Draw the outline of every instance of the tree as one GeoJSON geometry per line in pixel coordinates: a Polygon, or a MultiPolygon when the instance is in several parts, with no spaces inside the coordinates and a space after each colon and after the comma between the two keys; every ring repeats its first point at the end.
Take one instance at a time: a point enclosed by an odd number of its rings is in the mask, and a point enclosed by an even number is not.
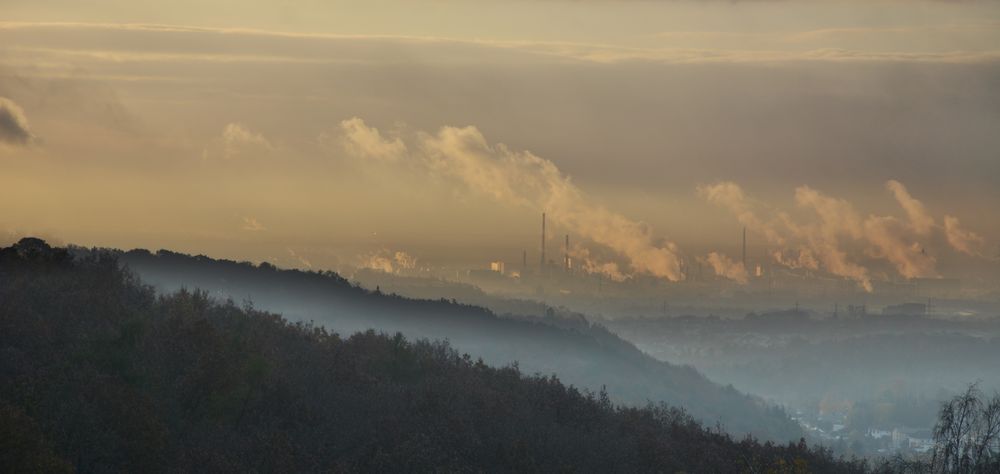
{"type": "Polygon", "coordinates": [[[1000,433],[1000,393],[987,400],[978,388],[977,384],[970,384],[964,393],[958,395],[943,404],[939,414],[939,419],[934,429],[934,436],[936,443],[932,460],[932,472],[954,474],[992,473],[1000,472],[1000,448],[998,444],[1000,433]]]}

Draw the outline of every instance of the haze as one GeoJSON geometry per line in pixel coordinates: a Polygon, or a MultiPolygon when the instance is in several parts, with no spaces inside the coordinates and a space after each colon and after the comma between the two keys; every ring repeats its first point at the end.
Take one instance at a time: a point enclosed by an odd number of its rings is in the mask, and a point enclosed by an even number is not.
{"type": "Polygon", "coordinates": [[[751,254],[783,254],[864,287],[876,273],[884,278],[995,276],[1000,222],[997,217],[1000,135],[1000,7],[990,2],[752,2],[458,1],[296,2],[175,2],[161,6],[112,1],[89,2],[5,2],[0,35],[0,97],[4,97],[0,224],[9,236],[38,235],[83,245],[164,248],[299,267],[357,265],[374,252],[404,252],[429,266],[470,265],[538,259],[538,214],[549,212],[551,237],[570,232],[597,269],[613,262],[625,274],[680,280],[683,266],[708,260],[725,277],[727,261],[739,260],[741,229],[748,227],[751,254]],[[850,222],[836,222],[803,199],[804,192],[847,204],[850,222]],[[748,222],[744,206],[707,194],[718,186],[730,186],[756,205],[757,222],[748,222]],[[791,212],[797,227],[778,231],[762,223],[791,212]],[[918,218],[900,199],[902,194],[920,202],[918,218]]]}

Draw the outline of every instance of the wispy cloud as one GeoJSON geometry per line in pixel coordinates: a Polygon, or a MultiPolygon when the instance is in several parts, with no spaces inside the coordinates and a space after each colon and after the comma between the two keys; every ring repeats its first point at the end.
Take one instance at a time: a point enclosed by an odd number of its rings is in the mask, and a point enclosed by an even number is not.
{"type": "Polygon", "coordinates": [[[726,32],[668,32],[657,36],[669,43],[663,47],[639,47],[587,42],[457,38],[451,37],[400,35],[361,35],[287,32],[245,28],[219,28],[137,23],[0,22],[0,36],[17,32],[21,35],[5,49],[22,54],[40,54],[114,63],[131,62],[239,62],[323,64],[406,60],[413,57],[408,48],[429,49],[439,54],[433,56],[421,55],[423,59],[481,61],[484,53],[508,51],[535,57],[604,64],[627,62],[649,62],[673,64],[824,61],[869,61],[965,63],[1000,61],[1000,48],[993,47],[968,50],[924,51],[838,47],[829,47],[841,43],[816,41],[834,35],[861,34],[850,29],[820,30],[785,34],[775,37],[726,32]],[[114,42],[116,49],[109,49],[106,41],[95,42],[86,34],[76,38],[71,34],[95,30],[121,36],[123,40],[114,42]],[[787,49],[788,44],[815,44],[810,49],[787,49]],[[746,36],[757,38],[756,47],[747,47],[746,36]],[[686,47],[672,47],[668,44],[682,39],[686,47]],[[191,41],[162,41],[167,38],[186,38],[191,41]],[[717,46],[698,46],[699,41],[717,46]],[[23,32],[36,33],[31,36],[23,36],[23,32]]]}
{"type": "Polygon", "coordinates": [[[224,127],[222,133],[202,150],[202,158],[207,160],[218,157],[227,160],[233,160],[250,156],[258,156],[274,151],[275,147],[262,134],[252,131],[243,124],[236,122],[231,122],[224,127]]]}
{"type": "Polygon", "coordinates": [[[25,146],[30,144],[37,139],[30,129],[28,122],[23,110],[19,105],[4,97],[0,97],[0,143],[16,146],[25,146]]]}

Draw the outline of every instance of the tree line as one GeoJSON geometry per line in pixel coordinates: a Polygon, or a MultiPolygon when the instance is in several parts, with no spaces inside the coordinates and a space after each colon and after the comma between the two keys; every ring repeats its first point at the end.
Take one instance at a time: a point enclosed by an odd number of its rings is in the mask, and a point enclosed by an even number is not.
{"type": "MultiPolygon", "coordinates": [[[[734,438],[718,429],[702,426],[680,409],[655,403],[641,408],[614,405],[604,391],[592,392],[564,385],[555,375],[524,375],[515,364],[497,368],[453,349],[447,344],[367,331],[344,337],[308,323],[290,323],[281,316],[230,301],[218,302],[199,290],[159,294],[118,265],[113,255],[98,252],[81,259],[32,239],[0,251],[0,470],[12,472],[149,472],[180,471],[247,472],[740,472],[752,473],[883,472],[906,466],[837,459],[827,450],[802,443],[779,444],[734,438]]],[[[954,423],[940,430],[958,441],[939,463],[951,472],[981,472],[997,454],[967,442],[989,425],[973,419],[985,406],[970,402],[952,407],[954,423]]]]}

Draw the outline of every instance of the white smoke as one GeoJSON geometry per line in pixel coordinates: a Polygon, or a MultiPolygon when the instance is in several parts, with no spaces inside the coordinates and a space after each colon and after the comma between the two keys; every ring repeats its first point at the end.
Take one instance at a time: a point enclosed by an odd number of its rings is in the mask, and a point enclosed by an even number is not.
{"type": "Polygon", "coordinates": [[[840,245],[840,240],[844,237],[857,240],[863,237],[863,227],[859,217],[847,201],[828,197],[806,186],[796,188],[795,201],[798,206],[812,209],[819,218],[819,223],[796,225],[787,220],[789,228],[793,230],[794,236],[805,240],[806,244],[818,258],[825,269],[831,273],[854,280],[867,291],[872,291],[873,287],[868,270],[864,267],[849,260],[846,253],[840,245]]]}
{"type": "Polygon", "coordinates": [[[819,263],[810,249],[802,247],[798,249],[789,251],[777,250],[772,252],[772,256],[776,262],[789,268],[796,269],[819,270],[819,263]]]}
{"type": "Polygon", "coordinates": [[[739,186],[731,182],[723,182],[698,188],[699,193],[710,202],[727,208],[749,229],[764,236],[770,245],[778,247],[772,254],[778,263],[793,268],[822,269],[833,274],[854,280],[867,291],[873,291],[871,271],[859,261],[865,258],[886,261],[892,265],[900,276],[907,278],[937,277],[935,256],[927,250],[935,232],[943,232],[952,248],[971,255],[983,255],[979,250],[984,241],[980,236],[960,228],[957,219],[946,215],[943,228],[937,226],[920,201],[912,197],[902,183],[893,180],[886,183],[886,187],[892,194],[906,215],[906,222],[894,216],[870,215],[864,219],[848,201],[827,196],[807,186],[801,186],[795,190],[794,201],[799,208],[808,209],[816,216],[816,220],[809,222],[797,222],[788,213],[771,210],[747,198],[739,186]],[[863,249],[863,255],[852,255],[851,250],[859,246],[863,249]],[[759,217],[761,212],[773,215],[768,221],[759,217]]]}
{"type": "MultiPolygon", "coordinates": [[[[755,204],[745,197],[741,187],[732,182],[721,182],[711,186],[700,186],[697,192],[710,202],[727,208],[735,214],[741,224],[754,231],[765,236],[769,242],[779,245],[785,245],[785,238],[775,230],[775,223],[767,223],[763,221],[753,212],[752,208],[755,204]]],[[[780,214],[779,218],[784,216],[780,214]]]]}
{"type": "Polygon", "coordinates": [[[976,233],[961,228],[959,222],[958,218],[951,216],[945,216],[944,221],[944,227],[946,238],[950,245],[955,249],[963,253],[974,256],[983,257],[987,257],[983,250],[985,243],[985,239],[976,233]]]}
{"type": "Polygon", "coordinates": [[[711,252],[702,260],[710,265],[713,269],[715,274],[738,282],[744,285],[748,283],[749,279],[749,275],[747,270],[742,262],[736,262],[726,255],[716,252],[711,252]]]}
{"type": "Polygon", "coordinates": [[[411,270],[416,268],[417,264],[417,258],[404,251],[393,251],[384,248],[377,251],[358,256],[358,267],[394,274],[398,274],[406,270],[411,270]]]}
{"type": "Polygon", "coordinates": [[[416,268],[417,263],[417,259],[414,257],[403,251],[396,251],[393,258],[396,266],[399,269],[403,269],[407,270],[416,268]]]}
{"type": "MultiPolygon", "coordinates": [[[[935,268],[936,260],[932,255],[928,254],[922,244],[914,240],[912,236],[908,236],[906,226],[895,217],[888,217],[870,216],[865,223],[865,236],[874,247],[868,254],[877,258],[883,258],[893,263],[900,275],[907,278],[928,277],[939,277],[935,268]]],[[[918,230],[918,235],[929,233],[929,230],[918,230]]]]}
{"type": "Polygon", "coordinates": [[[650,229],[644,223],[636,222],[589,201],[581,190],[552,163],[529,152],[512,151],[502,144],[490,145],[475,127],[444,127],[435,134],[420,133],[416,139],[416,146],[412,149],[398,139],[385,139],[379,131],[364,124],[360,119],[354,118],[341,123],[345,149],[359,157],[392,161],[407,159],[410,164],[418,164],[433,175],[454,180],[468,188],[501,202],[530,208],[540,212],[545,210],[553,221],[584,238],[613,250],[626,259],[631,271],[678,281],[682,278],[681,263],[676,246],[669,242],[657,245],[650,229]]]}
{"type": "Polygon", "coordinates": [[[892,192],[897,201],[907,214],[911,227],[917,234],[926,235],[931,231],[934,226],[934,219],[928,215],[922,203],[911,196],[903,184],[895,180],[891,180],[886,183],[886,187],[892,192]]]}
{"type": "Polygon", "coordinates": [[[370,255],[361,257],[359,268],[365,268],[380,271],[386,273],[396,273],[391,259],[382,255],[370,255]]]}
{"type": "Polygon", "coordinates": [[[595,275],[601,275],[613,281],[624,282],[632,277],[622,272],[617,262],[609,261],[602,261],[593,255],[588,248],[576,244],[570,251],[570,255],[576,267],[585,273],[595,275]]]}

